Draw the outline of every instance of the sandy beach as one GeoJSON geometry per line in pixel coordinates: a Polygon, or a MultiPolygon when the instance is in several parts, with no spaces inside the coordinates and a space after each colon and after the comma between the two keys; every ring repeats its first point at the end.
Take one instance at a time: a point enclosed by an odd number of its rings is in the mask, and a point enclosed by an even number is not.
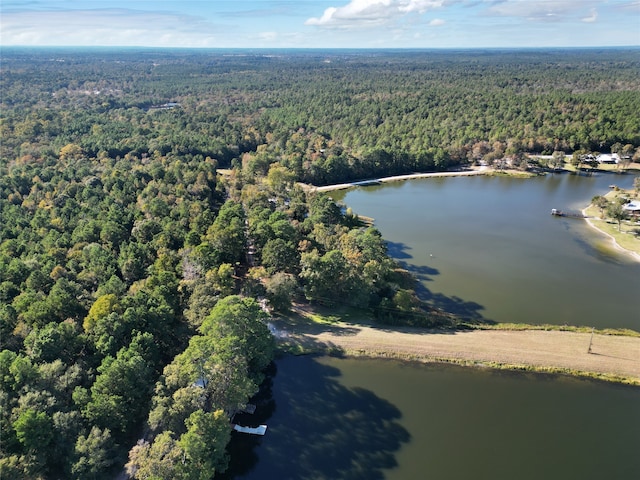
{"type": "MultiPolygon", "coordinates": [[[[640,261],[640,242],[636,237],[635,242],[629,243],[629,239],[625,238],[627,234],[623,234],[618,231],[613,234],[604,230],[601,226],[606,227],[605,220],[596,216],[598,215],[593,212],[598,209],[592,204],[584,208],[582,212],[588,225],[593,229],[599,232],[610,240],[614,248],[629,255],[629,257],[637,261],[640,261]],[[618,238],[615,236],[619,236],[626,245],[621,245],[618,238]]],[[[629,198],[633,198],[634,194],[632,190],[617,190],[629,198]]],[[[605,198],[613,199],[616,195],[616,190],[613,190],[605,195],[605,198]]],[[[638,169],[635,170],[637,173],[638,169]]]]}
{"type": "Polygon", "coordinates": [[[334,324],[298,323],[294,325],[286,321],[275,321],[281,345],[302,348],[307,351],[340,351],[347,355],[397,358],[418,361],[447,361],[477,366],[512,368],[529,368],[540,371],[563,372],[593,376],[620,376],[629,383],[640,385],[640,337],[618,336],[595,334],[591,340],[591,334],[565,331],[523,330],[490,330],[446,331],[405,328],[386,328],[369,325],[338,323],[334,324]],[[591,343],[591,353],[587,352],[591,343]]]}
{"type": "Polygon", "coordinates": [[[609,238],[615,249],[625,253],[631,258],[635,259],[636,261],[640,262],[640,254],[625,248],[619,245],[614,236],[613,236],[599,228],[591,219],[586,216],[586,207],[582,212],[588,225],[595,230],[599,232],[603,235],[609,238]]]}
{"type": "Polygon", "coordinates": [[[324,192],[345,189],[359,186],[372,185],[380,183],[384,183],[401,181],[413,179],[439,177],[464,176],[480,175],[488,173],[488,169],[482,168],[472,170],[437,172],[400,175],[367,180],[316,187],[307,185],[307,188],[311,191],[320,192],[324,192]]]}

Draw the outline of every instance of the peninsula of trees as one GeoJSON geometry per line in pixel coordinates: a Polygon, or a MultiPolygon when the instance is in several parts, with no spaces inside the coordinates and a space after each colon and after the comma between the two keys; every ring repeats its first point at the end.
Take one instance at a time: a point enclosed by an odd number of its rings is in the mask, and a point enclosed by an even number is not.
{"type": "Polygon", "coordinates": [[[406,172],[442,170],[476,161],[533,153],[615,150],[633,156],[640,145],[640,50],[384,52],[315,51],[289,52],[27,49],[3,49],[0,109],[0,405],[1,478],[111,478],[125,468],[134,478],[211,478],[226,467],[231,418],[256,392],[275,350],[265,311],[286,311],[294,301],[353,306],[368,310],[383,323],[433,326],[448,320],[425,309],[414,293],[414,280],[389,257],[379,232],[323,194],[307,193],[297,182],[323,184],[406,172]]]}

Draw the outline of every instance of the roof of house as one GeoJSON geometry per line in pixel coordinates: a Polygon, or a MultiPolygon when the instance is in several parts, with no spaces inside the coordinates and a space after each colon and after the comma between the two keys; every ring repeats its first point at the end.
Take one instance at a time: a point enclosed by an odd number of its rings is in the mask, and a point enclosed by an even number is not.
{"type": "Polygon", "coordinates": [[[617,153],[614,153],[610,154],[601,154],[597,156],[596,160],[599,162],[613,162],[618,163],[619,161],[619,157],[617,153]]]}
{"type": "Polygon", "coordinates": [[[623,209],[629,211],[640,211],[640,201],[631,201],[623,206],[623,209]]]}

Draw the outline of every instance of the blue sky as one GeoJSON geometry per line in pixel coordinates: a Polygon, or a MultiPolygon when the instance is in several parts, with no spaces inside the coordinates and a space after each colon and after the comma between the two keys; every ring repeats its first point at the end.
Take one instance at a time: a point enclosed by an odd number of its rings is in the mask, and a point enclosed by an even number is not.
{"type": "Polygon", "coordinates": [[[0,45],[15,45],[149,46],[160,47],[259,48],[458,48],[481,47],[610,46],[640,45],[640,0],[332,0],[324,1],[302,0],[202,0],[198,1],[152,0],[0,0],[0,45]]]}

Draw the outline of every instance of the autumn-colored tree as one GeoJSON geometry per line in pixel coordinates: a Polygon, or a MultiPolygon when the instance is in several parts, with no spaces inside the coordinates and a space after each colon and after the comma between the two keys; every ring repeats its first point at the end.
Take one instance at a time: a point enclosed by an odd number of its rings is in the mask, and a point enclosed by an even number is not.
{"type": "Polygon", "coordinates": [[[73,143],[69,143],[60,149],[59,156],[61,160],[77,160],[83,157],[84,153],[83,149],[78,145],[73,143]]]}
{"type": "Polygon", "coordinates": [[[112,313],[121,311],[119,300],[115,294],[105,294],[98,298],[93,304],[83,322],[83,327],[86,332],[90,332],[98,321],[112,313]]]}

